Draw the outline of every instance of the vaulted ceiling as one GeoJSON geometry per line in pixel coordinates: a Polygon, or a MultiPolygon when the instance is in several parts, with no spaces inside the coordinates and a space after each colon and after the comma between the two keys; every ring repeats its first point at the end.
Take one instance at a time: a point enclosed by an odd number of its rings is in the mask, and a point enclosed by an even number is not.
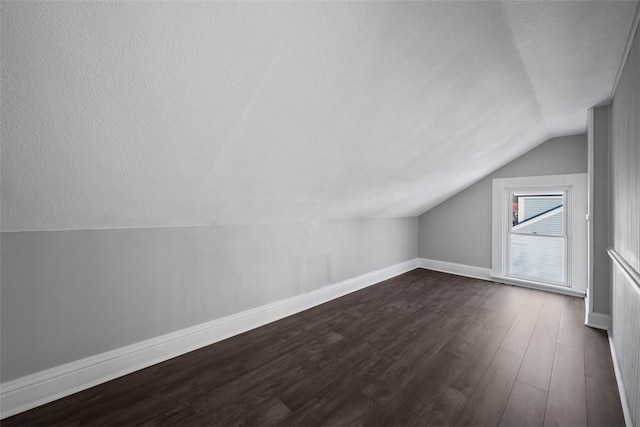
{"type": "Polygon", "coordinates": [[[2,75],[1,218],[3,231],[263,223],[352,218],[413,216],[423,212],[550,137],[585,132],[587,109],[609,98],[638,2],[633,1],[579,2],[2,2],[2,75]]]}

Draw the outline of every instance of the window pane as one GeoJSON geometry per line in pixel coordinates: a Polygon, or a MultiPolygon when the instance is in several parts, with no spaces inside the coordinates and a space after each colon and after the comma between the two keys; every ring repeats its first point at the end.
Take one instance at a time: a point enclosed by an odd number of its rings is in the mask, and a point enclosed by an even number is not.
{"type": "Polygon", "coordinates": [[[559,283],[566,283],[565,270],[565,239],[563,238],[532,235],[510,234],[510,274],[538,280],[544,282],[549,281],[559,283]]]}
{"type": "Polygon", "coordinates": [[[564,198],[563,194],[522,194],[514,193],[512,201],[512,232],[517,233],[536,234],[559,235],[564,235],[564,223],[565,219],[564,210],[564,198]]]}

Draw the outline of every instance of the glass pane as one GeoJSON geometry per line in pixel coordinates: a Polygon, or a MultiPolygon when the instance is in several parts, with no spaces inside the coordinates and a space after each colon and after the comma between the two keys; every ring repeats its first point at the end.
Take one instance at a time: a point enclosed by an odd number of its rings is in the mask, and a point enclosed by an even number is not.
{"type": "Polygon", "coordinates": [[[517,233],[554,235],[564,235],[564,224],[565,220],[564,209],[564,197],[562,193],[546,194],[522,194],[514,193],[512,201],[512,232],[517,233]]]}
{"type": "Polygon", "coordinates": [[[510,274],[533,279],[544,282],[566,283],[565,270],[565,238],[529,235],[510,234],[510,274]]]}

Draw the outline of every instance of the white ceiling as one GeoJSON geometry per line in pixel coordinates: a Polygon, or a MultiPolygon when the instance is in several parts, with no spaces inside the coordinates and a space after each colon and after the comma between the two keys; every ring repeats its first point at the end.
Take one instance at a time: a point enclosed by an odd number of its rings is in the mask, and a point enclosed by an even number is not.
{"type": "Polygon", "coordinates": [[[229,2],[44,2],[2,2],[2,75],[1,218],[3,231],[264,223],[345,218],[412,216],[421,213],[548,138],[585,131],[587,109],[609,98],[637,3],[633,2],[571,2],[229,2]]]}

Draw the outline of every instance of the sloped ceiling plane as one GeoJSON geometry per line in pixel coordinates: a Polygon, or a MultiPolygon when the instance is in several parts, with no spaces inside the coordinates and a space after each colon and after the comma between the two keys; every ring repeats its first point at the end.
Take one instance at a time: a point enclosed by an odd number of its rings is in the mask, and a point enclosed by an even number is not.
{"type": "Polygon", "coordinates": [[[2,2],[2,77],[1,218],[3,231],[254,224],[353,218],[417,216],[550,137],[585,132],[587,109],[610,98],[636,7],[636,1],[508,2],[2,2]]]}

